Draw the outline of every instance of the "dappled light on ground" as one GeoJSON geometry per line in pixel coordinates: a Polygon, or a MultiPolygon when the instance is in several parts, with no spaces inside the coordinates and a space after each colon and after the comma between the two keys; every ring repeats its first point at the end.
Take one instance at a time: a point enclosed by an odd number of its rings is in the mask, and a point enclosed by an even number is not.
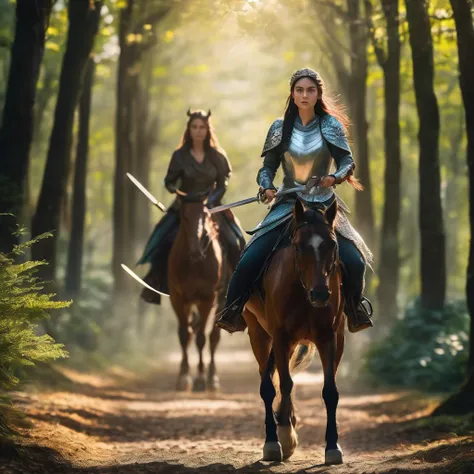
{"type": "MultiPolygon", "coordinates": [[[[253,363],[243,363],[233,372],[223,352],[220,369],[223,392],[218,394],[176,393],[173,389],[175,381],[175,363],[139,381],[126,371],[112,371],[106,376],[64,371],[70,382],[56,392],[19,393],[16,399],[34,423],[24,440],[24,452],[9,462],[10,472],[133,473],[160,472],[174,473],[201,472],[273,472],[277,473],[304,472],[312,473],[327,472],[324,462],[325,407],[321,395],[321,377],[319,373],[307,372],[296,375],[296,396],[298,409],[300,446],[291,460],[281,464],[261,462],[264,430],[263,406],[258,394],[258,375],[253,363]],[[31,449],[38,444],[42,449],[31,449]]],[[[352,394],[342,390],[338,413],[340,442],[345,454],[345,465],[331,468],[333,473],[394,472],[470,472],[451,470],[469,460],[474,461],[472,432],[457,433],[452,428],[441,423],[434,425],[427,416],[438,400],[411,393],[352,394]]]]}

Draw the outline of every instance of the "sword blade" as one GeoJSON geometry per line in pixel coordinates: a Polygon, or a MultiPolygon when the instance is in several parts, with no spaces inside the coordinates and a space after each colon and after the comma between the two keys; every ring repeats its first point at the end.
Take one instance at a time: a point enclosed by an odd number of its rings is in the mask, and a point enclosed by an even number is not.
{"type": "Polygon", "coordinates": [[[166,212],[166,207],[153,196],[135,177],[129,173],[126,173],[127,176],[144,195],[157,207],[163,212],[166,212]]]}
{"type": "Polygon", "coordinates": [[[251,197],[253,198],[249,198],[232,203],[214,207],[209,210],[209,213],[212,214],[224,211],[225,210],[241,206],[255,202],[256,202],[260,201],[258,197],[251,197]]]}
{"type": "MultiPolygon", "coordinates": [[[[232,203],[227,204],[215,207],[209,210],[209,213],[212,214],[224,211],[225,210],[241,206],[255,202],[260,202],[260,198],[256,197],[252,197],[232,203]]],[[[283,190],[280,192],[276,193],[276,197],[287,195],[296,192],[305,190],[305,186],[299,186],[292,188],[283,190]]]]}
{"type": "Polygon", "coordinates": [[[128,267],[124,264],[121,264],[121,267],[133,278],[145,287],[150,290],[158,294],[169,297],[170,295],[155,289],[149,285],[144,281],[137,275],[128,267]]]}

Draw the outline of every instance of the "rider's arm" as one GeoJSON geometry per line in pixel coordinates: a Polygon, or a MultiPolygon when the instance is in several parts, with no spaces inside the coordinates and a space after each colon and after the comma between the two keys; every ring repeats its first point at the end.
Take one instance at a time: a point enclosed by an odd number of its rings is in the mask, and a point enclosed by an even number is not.
{"type": "Polygon", "coordinates": [[[333,174],[329,175],[335,177],[335,184],[339,184],[343,182],[352,175],[355,168],[355,164],[353,160],[352,156],[350,152],[342,149],[330,143],[328,143],[329,150],[336,164],[337,170],[333,174]]]}
{"type": "Polygon", "coordinates": [[[257,182],[264,191],[268,189],[276,190],[273,181],[276,173],[280,165],[281,159],[279,151],[279,147],[267,151],[264,156],[264,162],[262,168],[258,171],[257,178],[257,182]]]}
{"type": "Polygon", "coordinates": [[[231,175],[231,166],[229,161],[225,155],[218,152],[216,152],[217,175],[215,187],[209,196],[207,203],[207,207],[212,207],[218,204],[227,190],[228,182],[231,175]]]}
{"type": "Polygon", "coordinates": [[[178,186],[177,185],[178,179],[181,177],[183,170],[180,154],[177,149],[173,154],[170,162],[166,176],[164,180],[164,184],[167,190],[171,193],[175,193],[178,186]]]}

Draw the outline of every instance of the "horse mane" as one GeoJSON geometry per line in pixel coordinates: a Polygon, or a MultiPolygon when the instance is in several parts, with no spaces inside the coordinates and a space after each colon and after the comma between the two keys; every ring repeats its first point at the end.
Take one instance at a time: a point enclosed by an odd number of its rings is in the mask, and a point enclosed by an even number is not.
{"type": "Polygon", "coordinates": [[[320,226],[324,226],[329,228],[330,233],[335,232],[331,225],[327,220],[325,216],[322,212],[312,209],[307,209],[304,213],[304,221],[298,223],[294,215],[293,220],[293,228],[292,233],[294,234],[299,227],[303,225],[320,226]]]}

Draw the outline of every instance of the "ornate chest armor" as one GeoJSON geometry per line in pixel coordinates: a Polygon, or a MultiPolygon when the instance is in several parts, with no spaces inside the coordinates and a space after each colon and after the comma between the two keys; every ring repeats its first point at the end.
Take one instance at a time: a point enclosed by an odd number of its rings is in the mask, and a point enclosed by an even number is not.
{"type": "MultiPolygon", "coordinates": [[[[305,184],[311,176],[324,176],[329,174],[332,159],[327,144],[322,135],[320,127],[320,119],[317,115],[315,119],[305,126],[301,122],[298,117],[295,122],[288,149],[283,156],[282,164],[285,176],[283,186],[283,188],[290,188],[295,186],[295,184],[305,184]]],[[[310,202],[322,202],[328,200],[333,194],[333,188],[319,188],[315,194],[311,196],[301,194],[301,198],[310,202]]]]}
{"type": "MultiPolygon", "coordinates": [[[[317,116],[307,126],[303,126],[299,117],[295,120],[287,150],[282,152],[280,147],[283,137],[283,119],[276,119],[269,129],[263,149],[264,165],[258,172],[257,181],[262,189],[276,189],[272,182],[278,169],[281,164],[284,172],[283,184],[279,189],[292,188],[300,184],[306,184],[311,176],[322,176],[330,174],[330,168],[333,162],[337,169],[331,175],[335,177],[336,184],[340,184],[351,175],[354,165],[349,145],[347,141],[344,128],[340,122],[334,116],[327,115],[317,116]]],[[[362,238],[351,225],[345,213],[350,211],[334,192],[333,188],[316,187],[312,189],[316,192],[312,195],[297,193],[301,199],[307,202],[320,203],[332,202],[333,197],[338,200],[338,211],[335,224],[336,232],[353,241],[368,264],[372,261],[372,255],[362,238]]],[[[254,241],[270,231],[291,221],[295,200],[295,195],[289,195],[276,200],[265,218],[253,230],[246,232],[253,236],[247,246],[251,245],[254,241]]]]}

